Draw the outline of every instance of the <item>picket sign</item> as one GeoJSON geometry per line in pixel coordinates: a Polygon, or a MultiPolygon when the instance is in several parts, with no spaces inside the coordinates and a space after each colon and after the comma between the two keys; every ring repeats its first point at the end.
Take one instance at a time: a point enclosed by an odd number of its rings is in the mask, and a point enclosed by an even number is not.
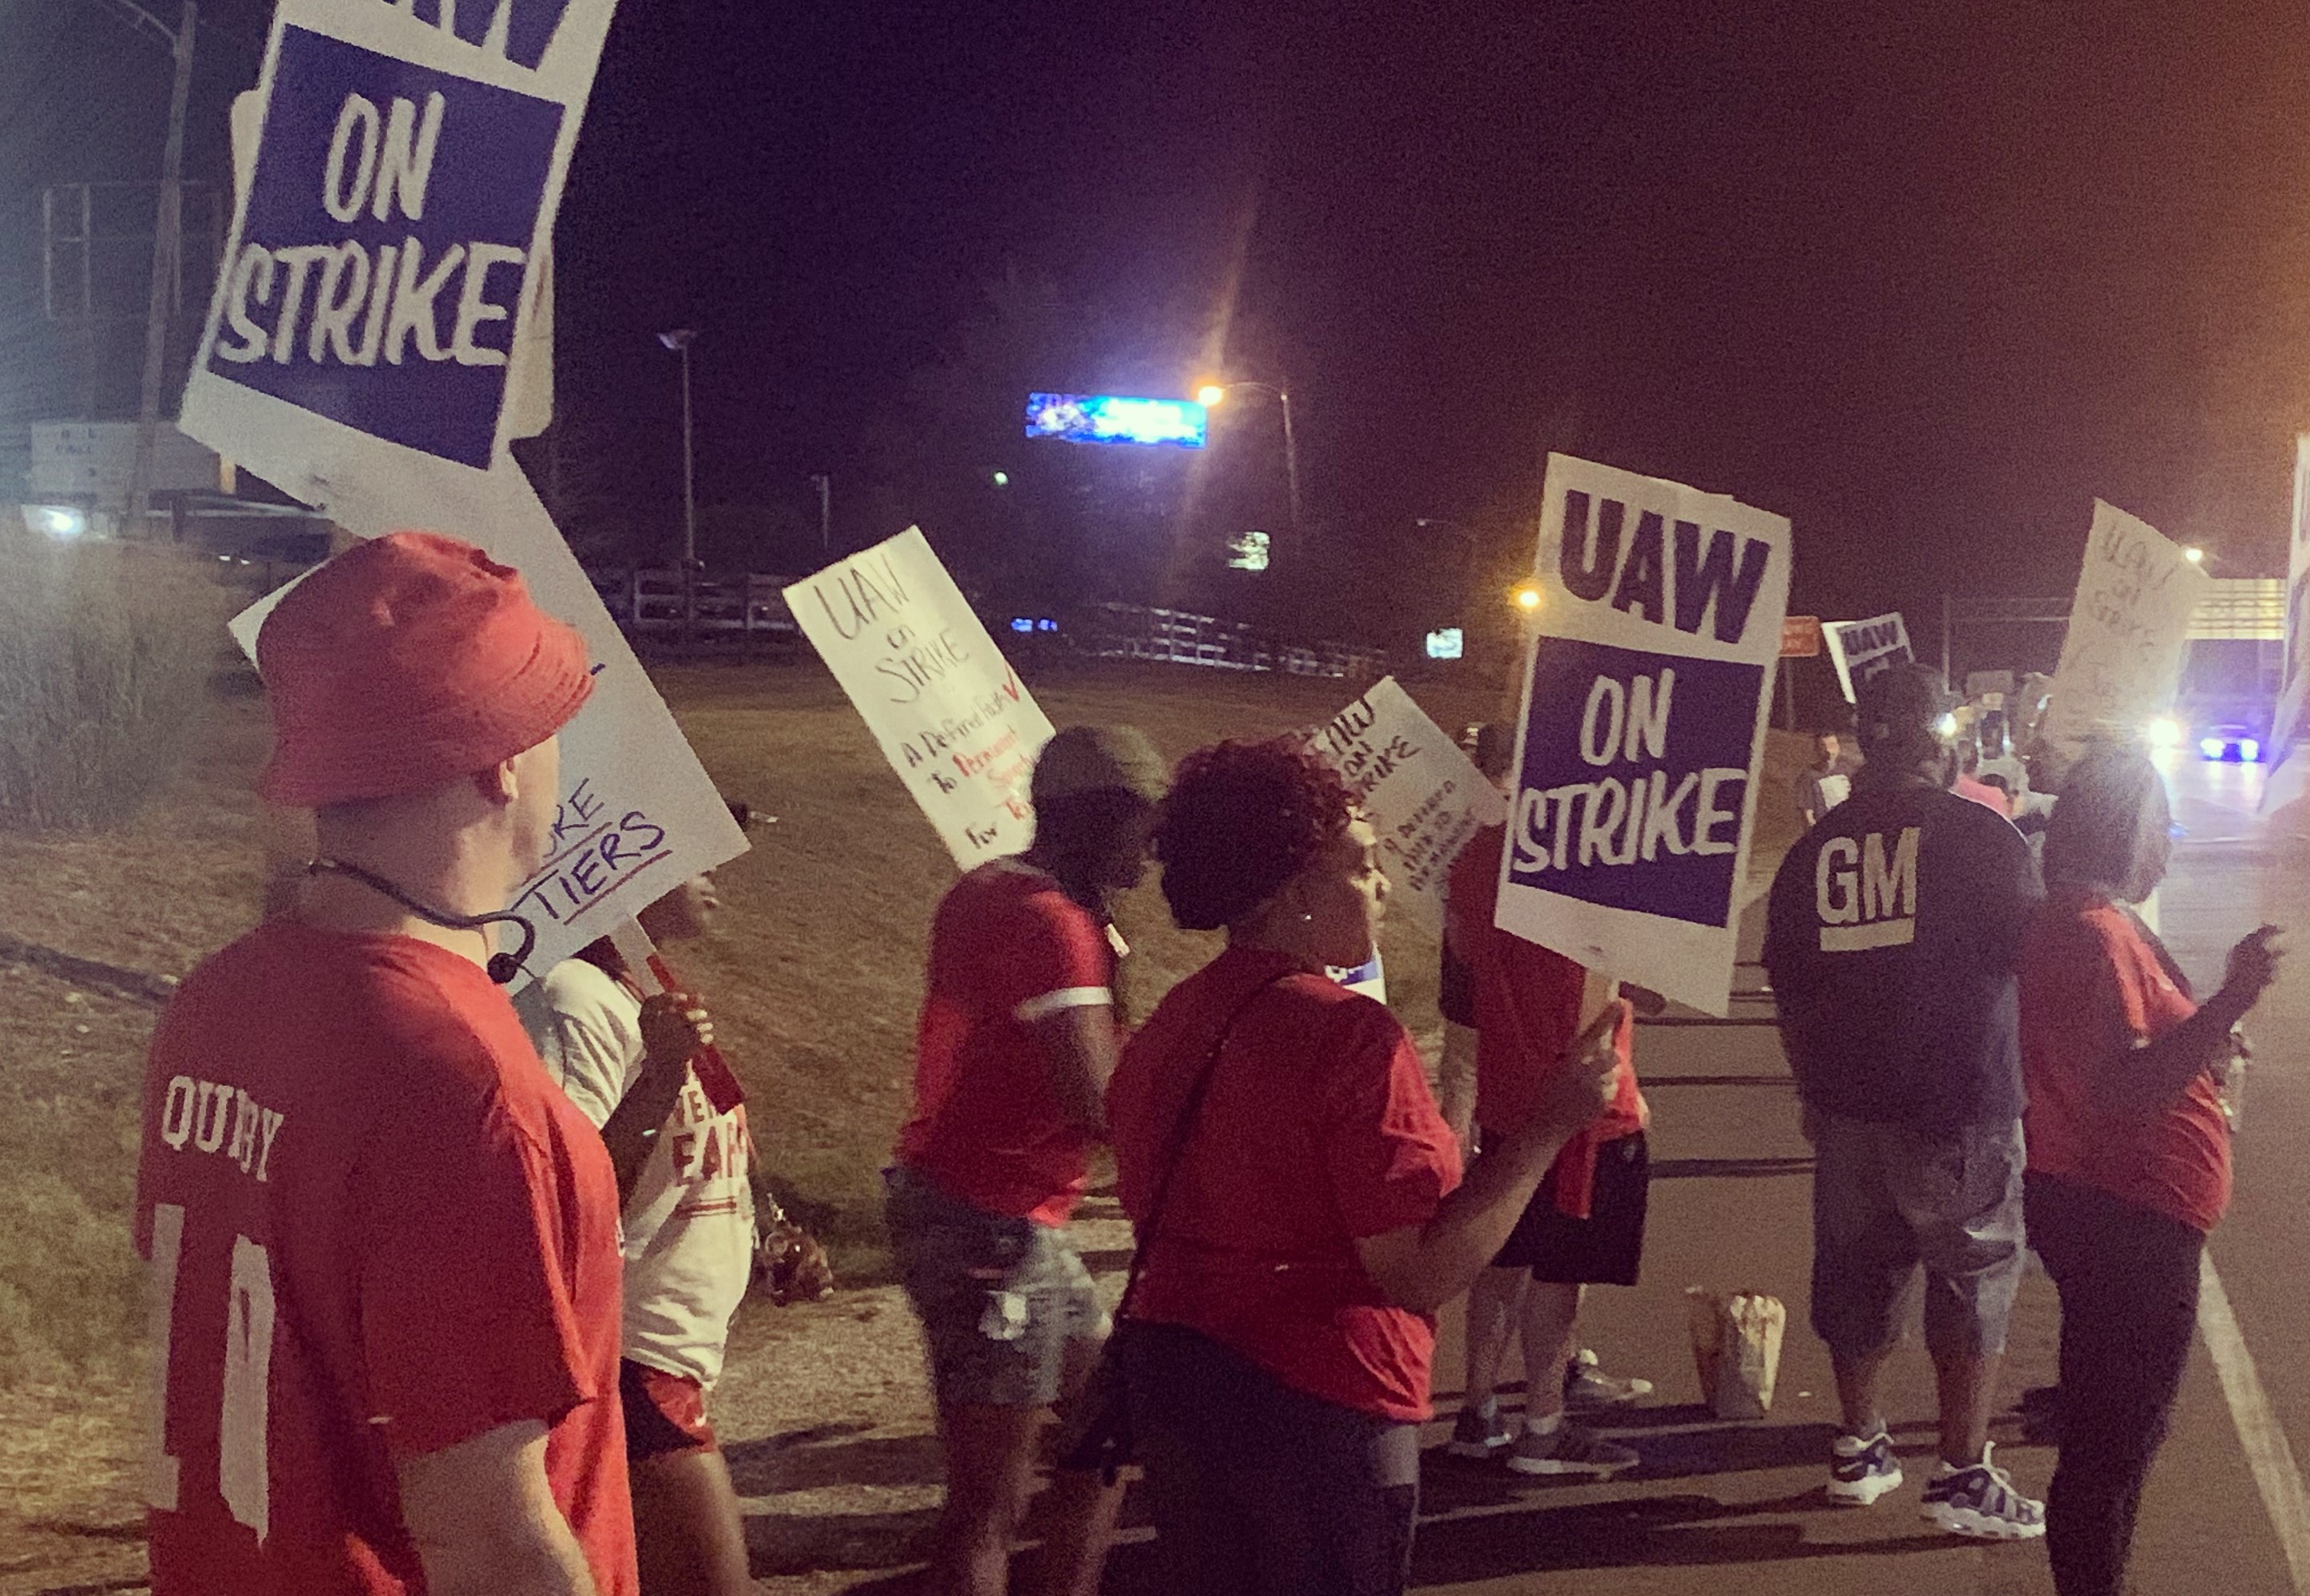
{"type": "Polygon", "coordinates": [[[2297,435],[2288,578],[2283,665],[2269,740],[2272,763],[2260,808],[2270,814],[2305,797],[2306,774],[2302,762],[2292,758],[2303,724],[2306,700],[2310,700],[2310,434],[2297,435]]]}
{"type": "Polygon", "coordinates": [[[1857,702],[1857,689],[1894,664],[1914,664],[1915,656],[1903,616],[1898,612],[1863,620],[1824,622],[1820,632],[1837,674],[1840,688],[1847,703],[1857,702]]]}
{"type": "Polygon", "coordinates": [[[1452,865],[1474,833],[1505,819],[1506,801],[1464,751],[1391,676],[1384,679],[1311,734],[1310,746],[1345,779],[1377,835],[1382,861],[1393,890],[1390,913],[1405,912],[1432,935],[1443,934],[1445,891],[1452,865]]]}
{"type": "Polygon", "coordinates": [[[912,528],[786,588],[783,594],[802,632],[816,648],[961,869],[1023,851],[1033,839],[1029,778],[1034,761],[1054,730],[917,527],[912,528]]]}
{"type": "Polygon", "coordinates": [[[1741,888],[1747,877],[1773,672],[1777,660],[1792,559],[1788,520],[1726,498],[1559,455],[1550,455],[1535,572],[1543,594],[1527,660],[1496,924],[1595,971],[1583,1011],[1591,1018],[1620,979],[1636,982],[1714,1015],[1728,1011],[1741,888]]]}
{"type": "Polygon", "coordinates": [[[2148,722],[2170,709],[2176,695],[2191,615],[2208,592],[2210,578],[2154,527],[2098,499],[2041,736],[2061,767],[2072,762],[2092,737],[2135,740],[2148,722]]]}
{"type": "MultiPolygon", "coordinates": [[[[539,939],[522,978],[532,979],[683,880],[744,852],[747,841],[507,447],[549,414],[550,274],[545,247],[614,0],[515,0],[456,8],[328,0],[280,0],[257,90],[234,108],[237,198],[230,247],[184,396],[180,429],[364,538],[409,527],[457,535],[521,571],[538,604],[582,632],[596,674],[592,698],[561,734],[562,791],[548,858],[509,906],[534,924],[539,939]]],[[[233,634],[248,651],[278,593],[235,620],[233,634]]]]}

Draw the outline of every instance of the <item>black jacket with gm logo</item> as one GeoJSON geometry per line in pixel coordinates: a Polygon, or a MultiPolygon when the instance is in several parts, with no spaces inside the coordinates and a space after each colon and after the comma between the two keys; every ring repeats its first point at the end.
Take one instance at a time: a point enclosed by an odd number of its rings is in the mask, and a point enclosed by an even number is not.
{"type": "Polygon", "coordinates": [[[1776,997],[1784,1044],[1803,1101],[1817,1109],[1859,1119],[1943,1130],[2012,1120],[2022,1109],[2015,965],[2024,929],[2043,891],[2026,840],[1990,808],[1932,786],[1868,787],[1864,772],[1851,799],[1829,812],[1785,857],[1772,887],[1764,960],[1776,997]]]}

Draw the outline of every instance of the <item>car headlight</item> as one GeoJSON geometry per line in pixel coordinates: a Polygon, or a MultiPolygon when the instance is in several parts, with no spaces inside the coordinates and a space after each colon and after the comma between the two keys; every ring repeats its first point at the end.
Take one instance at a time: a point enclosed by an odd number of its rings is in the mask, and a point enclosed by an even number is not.
{"type": "Polygon", "coordinates": [[[2182,745],[2185,733],[2183,724],[2175,716],[2161,716],[2151,720],[2143,727],[2143,738],[2151,749],[2170,750],[2182,745]]]}

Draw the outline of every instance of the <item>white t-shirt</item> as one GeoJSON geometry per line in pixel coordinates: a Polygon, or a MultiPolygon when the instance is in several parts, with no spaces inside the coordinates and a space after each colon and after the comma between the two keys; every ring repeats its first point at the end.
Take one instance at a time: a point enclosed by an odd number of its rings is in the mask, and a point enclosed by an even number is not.
{"type": "MultiPolygon", "coordinates": [[[[729,1323],[745,1294],[752,1267],[754,1210],[749,1175],[752,1150],[742,1105],[718,1115],[692,1072],[647,1158],[623,1213],[624,1297],[621,1355],[634,1361],[713,1386],[721,1370],[729,1323]]],[[[550,1075],[597,1128],[605,1123],[642,1071],[640,1004],[627,988],[588,962],[572,958],[518,994],[515,1003],[550,1075]]]]}

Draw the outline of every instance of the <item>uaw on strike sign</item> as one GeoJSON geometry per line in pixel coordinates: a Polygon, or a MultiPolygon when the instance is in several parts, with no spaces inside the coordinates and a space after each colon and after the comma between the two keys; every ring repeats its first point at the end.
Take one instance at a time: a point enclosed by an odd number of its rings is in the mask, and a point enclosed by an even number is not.
{"type": "Polygon", "coordinates": [[[1670,482],[1551,454],[1535,572],[1545,591],[1527,674],[1497,924],[1615,978],[1633,980],[1712,1014],[1726,1012],[1770,696],[1790,577],[1791,542],[1787,519],[1670,482]]]}
{"type": "MultiPolygon", "coordinates": [[[[235,109],[237,203],[231,240],[183,402],[181,429],[365,537],[409,527],[458,535],[521,570],[542,607],[580,629],[596,669],[595,693],[562,736],[563,785],[550,856],[513,905],[541,933],[526,973],[536,976],[687,878],[744,851],[742,834],[506,445],[543,424],[543,374],[550,372],[546,246],[614,0],[280,0],[257,91],[235,109]]],[[[253,638],[256,614],[236,629],[253,638]]]]}

